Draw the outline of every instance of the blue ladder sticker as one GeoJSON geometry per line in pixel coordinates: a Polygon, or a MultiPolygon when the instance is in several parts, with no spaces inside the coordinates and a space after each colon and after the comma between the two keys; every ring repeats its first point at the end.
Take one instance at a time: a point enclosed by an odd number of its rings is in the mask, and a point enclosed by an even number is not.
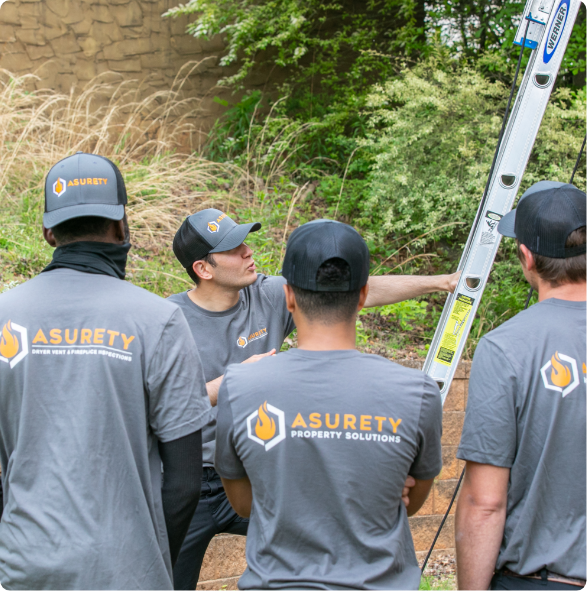
{"type": "Polygon", "coordinates": [[[569,6],[570,0],[561,0],[548,33],[547,41],[544,49],[543,60],[544,63],[548,63],[552,58],[557,48],[565,26],[569,10],[569,6]]]}

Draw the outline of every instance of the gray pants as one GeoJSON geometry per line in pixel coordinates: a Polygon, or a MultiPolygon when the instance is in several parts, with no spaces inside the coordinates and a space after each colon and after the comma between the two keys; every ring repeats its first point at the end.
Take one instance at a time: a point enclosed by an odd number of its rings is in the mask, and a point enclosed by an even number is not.
{"type": "Polygon", "coordinates": [[[568,584],[560,583],[548,580],[545,576],[541,579],[514,576],[506,574],[502,572],[496,572],[491,581],[490,589],[495,590],[540,590],[544,589],[555,590],[566,590],[566,589],[578,591],[581,587],[568,584]]]}

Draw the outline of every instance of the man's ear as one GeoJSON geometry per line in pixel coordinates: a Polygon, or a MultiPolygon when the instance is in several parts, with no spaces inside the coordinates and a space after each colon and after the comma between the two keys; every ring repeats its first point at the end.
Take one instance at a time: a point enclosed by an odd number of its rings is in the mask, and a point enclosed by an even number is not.
{"type": "Polygon", "coordinates": [[[531,251],[524,245],[520,244],[519,246],[520,250],[524,256],[523,260],[521,260],[521,264],[529,271],[535,270],[535,260],[531,251]]]}
{"type": "Polygon", "coordinates": [[[286,284],[283,287],[285,293],[286,303],[287,308],[290,313],[292,313],[297,309],[297,304],[295,299],[295,295],[290,285],[286,284]]]}
{"type": "Polygon", "coordinates": [[[124,219],[114,222],[114,231],[115,237],[120,243],[124,243],[127,238],[126,225],[124,219]]]}
{"type": "Polygon", "coordinates": [[[55,238],[51,229],[45,228],[43,225],[43,236],[47,243],[54,248],[57,247],[57,243],[55,238]]]}
{"type": "Polygon", "coordinates": [[[210,265],[201,260],[193,262],[192,268],[194,272],[200,279],[205,280],[209,280],[213,278],[213,274],[210,271],[210,265]]]}
{"type": "Polygon", "coordinates": [[[366,302],[369,291],[369,285],[368,283],[360,289],[360,296],[358,305],[357,310],[358,311],[362,310],[366,302]]]}

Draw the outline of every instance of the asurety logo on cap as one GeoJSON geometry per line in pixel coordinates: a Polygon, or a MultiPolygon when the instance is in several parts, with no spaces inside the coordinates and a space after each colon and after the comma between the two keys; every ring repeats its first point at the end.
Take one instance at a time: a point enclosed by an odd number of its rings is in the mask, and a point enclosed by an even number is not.
{"type": "Polygon", "coordinates": [[[15,367],[29,352],[27,336],[28,332],[26,328],[9,320],[8,320],[1,329],[0,338],[0,361],[8,364],[11,369],[15,367]]]}
{"type": "Polygon", "coordinates": [[[223,213],[215,220],[211,221],[208,222],[207,227],[209,232],[212,233],[216,233],[219,231],[220,227],[219,225],[222,220],[227,217],[227,214],[223,213]]]}
{"type": "Polygon", "coordinates": [[[562,393],[563,398],[576,389],[579,384],[579,374],[576,360],[572,357],[563,354],[556,351],[545,365],[540,370],[544,385],[547,389],[562,393]]]}
{"type": "Polygon", "coordinates": [[[67,181],[59,177],[53,184],[53,193],[58,197],[62,196],[66,191],[68,187],[78,186],[93,185],[107,185],[108,179],[106,178],[78,178],[67,181]]]}
{"type": "Polygon", "coordinates": [[[259,408],[248,416],[246,420],[248,437],[257,443],[264,446],[265,450],[268,451],[285,439],[285,416],[284,412],[265,401],[259,408]]]}

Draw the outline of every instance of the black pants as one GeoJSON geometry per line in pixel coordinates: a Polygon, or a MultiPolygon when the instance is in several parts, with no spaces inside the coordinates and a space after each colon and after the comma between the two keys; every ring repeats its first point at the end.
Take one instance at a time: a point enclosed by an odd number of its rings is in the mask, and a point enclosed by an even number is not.
{"type": "Polygon", "coordinates": [[[220,477],[213,468],[204,468],[202,479],[202,485],[199,503],[180,551],[178,559],[173,570],[175,590],[194,590],[197,584],[203,559],[207,548],[212,538],[219,533],[230,533],[242,535],[246,535],[248,527],[248,519],[241,518],[233,510],[224,491],[220,477]]]}
{"type": "Polygon", "coordinates": [[[523,577],[516,577],[498,572],[493,577],[491,582],[490,589],[495,590],[541,590],[545,589],[554,590],[572,590],[579,591],[582,587],[545,580],[523,577]]]}

